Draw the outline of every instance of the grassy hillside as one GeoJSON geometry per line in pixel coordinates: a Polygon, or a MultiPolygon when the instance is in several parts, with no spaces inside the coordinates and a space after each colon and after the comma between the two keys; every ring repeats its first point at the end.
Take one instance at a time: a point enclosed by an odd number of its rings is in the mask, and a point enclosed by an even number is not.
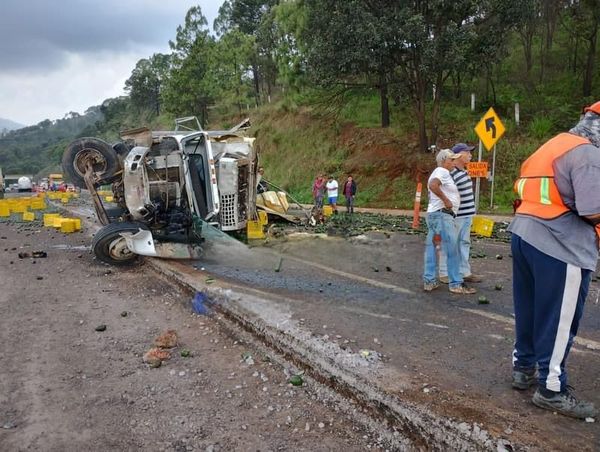
{"type": "MultiPolygon", "coordinates": [[[[359,186],[356,202],[358,206],[412,209],[417,180],[426,183],[428,175],[435,166],[434,154],[419,152],[416,129],[410,114],[399,107],[394,108],[394,126],[388,129],[378,128],[378,101],[377,97],[352,97],[336,116],[319,106],[299,106],[289,100],[263,107],[252,114],[254,131],[262,165],[267,169],[265,177],[288,191],[303,202],[311,202],[311,186],[315,175],[321,172],[334,174],[338,181],[345,180],[346,174],[352,174],[359,186]]],[[[496,158],[496,182],[494,197],[494,208],[490,209],[491,183],[482,178],[480,210],[510,211],[513,198],[512,185],[522,161],[555,132],[554,128],[531,120],[517,127],[511,117],[500,117],[507,128],[505,136],[498,142],[496,158]]],[[[472,112],[468,106],[445,106],[439,141],[441,147],[450,147],[457,142],[478,143],[473,129],[485,111],[472,112]]],[[[482,158],[492,166],[492,153],[484,150],[482,158]]],[[[475,150],[474,161],[478,157],[475,150]]]]}

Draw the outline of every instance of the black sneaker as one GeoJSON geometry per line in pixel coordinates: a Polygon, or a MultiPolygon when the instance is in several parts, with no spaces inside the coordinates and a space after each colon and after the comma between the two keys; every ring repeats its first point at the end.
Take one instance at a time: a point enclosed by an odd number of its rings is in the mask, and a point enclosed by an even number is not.
{"type": "Polygon", "coordinates": [[[537,378],[535,372],[535,368],[530,370],[513,370],[512,379],[512,388],[519,390],[527,390],[532,386],[536,384],[537,378]]]}
{"type": "Polygon", "coordinates": [[[595,417],[598,413],[593,404],[585,401],[578,400],[573,393],[571,387],[567,387],[566,391],[555,393],[549,397],[544,396],[538,387],[532,398],[533,404],[541,408],[545,409],[575,418],[582,419],[591,418],[595,417]]]}

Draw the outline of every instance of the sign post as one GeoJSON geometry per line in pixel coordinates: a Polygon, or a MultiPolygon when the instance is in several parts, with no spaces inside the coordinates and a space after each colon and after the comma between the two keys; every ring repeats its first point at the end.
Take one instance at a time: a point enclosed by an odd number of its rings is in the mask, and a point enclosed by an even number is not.
{"type": "Polygon", "coordinates": [[[495,170],[496,150],[496,145],[494,145],[493,152],[492,163],[491,184],[490,204],[490,208],[493,208],[494,186],[495,186],[495,170]]]}
{"type": "MultiPolygon", "coordinates": [[[[474,129],[480,140],[479,143],[479,149],[478,162],[481,162],[483,145],[488,151],[494,148],[491,178],[492,183],[491,194],[492,204],[493,202],[493,193],[495,173],[495,146],[498,140],[502,137],[505,132],[505,127],[492,107],[484,114],[474,129]]],[[[476,209],[478,209],[479,205],[480,180],[478,177],[476,181],[475,204],[476,209]]]]}
{"type": "MultiPolygon", "coordinates": [[[[480,177],[476,178],[475,200],[475,207],[477,211],[479,206],[480,182],[480,177]]],[[[482,158],[482,141],[480,138],[479,142],[478,151],[478,158],[477,163],[480,163],[482,158]]]]}

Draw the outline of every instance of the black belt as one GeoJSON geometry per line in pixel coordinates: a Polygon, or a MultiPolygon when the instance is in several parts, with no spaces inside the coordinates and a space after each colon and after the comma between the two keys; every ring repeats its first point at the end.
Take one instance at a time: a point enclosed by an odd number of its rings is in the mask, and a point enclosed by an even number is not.
{"type": "Polygon", "coordinates": [[[454,218],[456,218],[456,213],[451,209],[447,208],[443,208],[438,210],[439,211],[446,214],[450,215],[454,218]]]}

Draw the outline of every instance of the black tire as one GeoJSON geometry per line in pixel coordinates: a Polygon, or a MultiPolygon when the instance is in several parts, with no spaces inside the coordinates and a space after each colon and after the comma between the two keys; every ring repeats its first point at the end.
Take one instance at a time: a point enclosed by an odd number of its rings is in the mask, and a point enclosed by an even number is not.
{"type": "Polygon", "coordinates": [[[103,226],[95,235],[92,242],[92,249],[96,257],[100,260],[106,263],[117,266],[127,266],[135,264],[139,256],[129,251],[126,245],[125,239],[119,234],[123,232],[138,232],[140,228],[146,230],[148,229],[144,224],[132,222],[116,222],[103,226]]]}
{"type": "Polygon", "coordinates": [[[125,158],[132,148],[126,144],[127,143],[121,141],[116,143],[112,146],[116,153],[122,157],[125,158]]]}
{"type": "Polygon", "coordinates": [[[80,188],[86,188],[84,177],[86,167],[85,165],[88,158],[92,159],[92,165],[94,173],[99,180],[98,185],[108,184],[114,181],[115,175],[121,168],[121,166],[115,150],[107,143],[102,140],[95,138],[81,138],[71,142],[63,154],[62,162],[63,172],[68,175],[73,184],[80,188]]]}

